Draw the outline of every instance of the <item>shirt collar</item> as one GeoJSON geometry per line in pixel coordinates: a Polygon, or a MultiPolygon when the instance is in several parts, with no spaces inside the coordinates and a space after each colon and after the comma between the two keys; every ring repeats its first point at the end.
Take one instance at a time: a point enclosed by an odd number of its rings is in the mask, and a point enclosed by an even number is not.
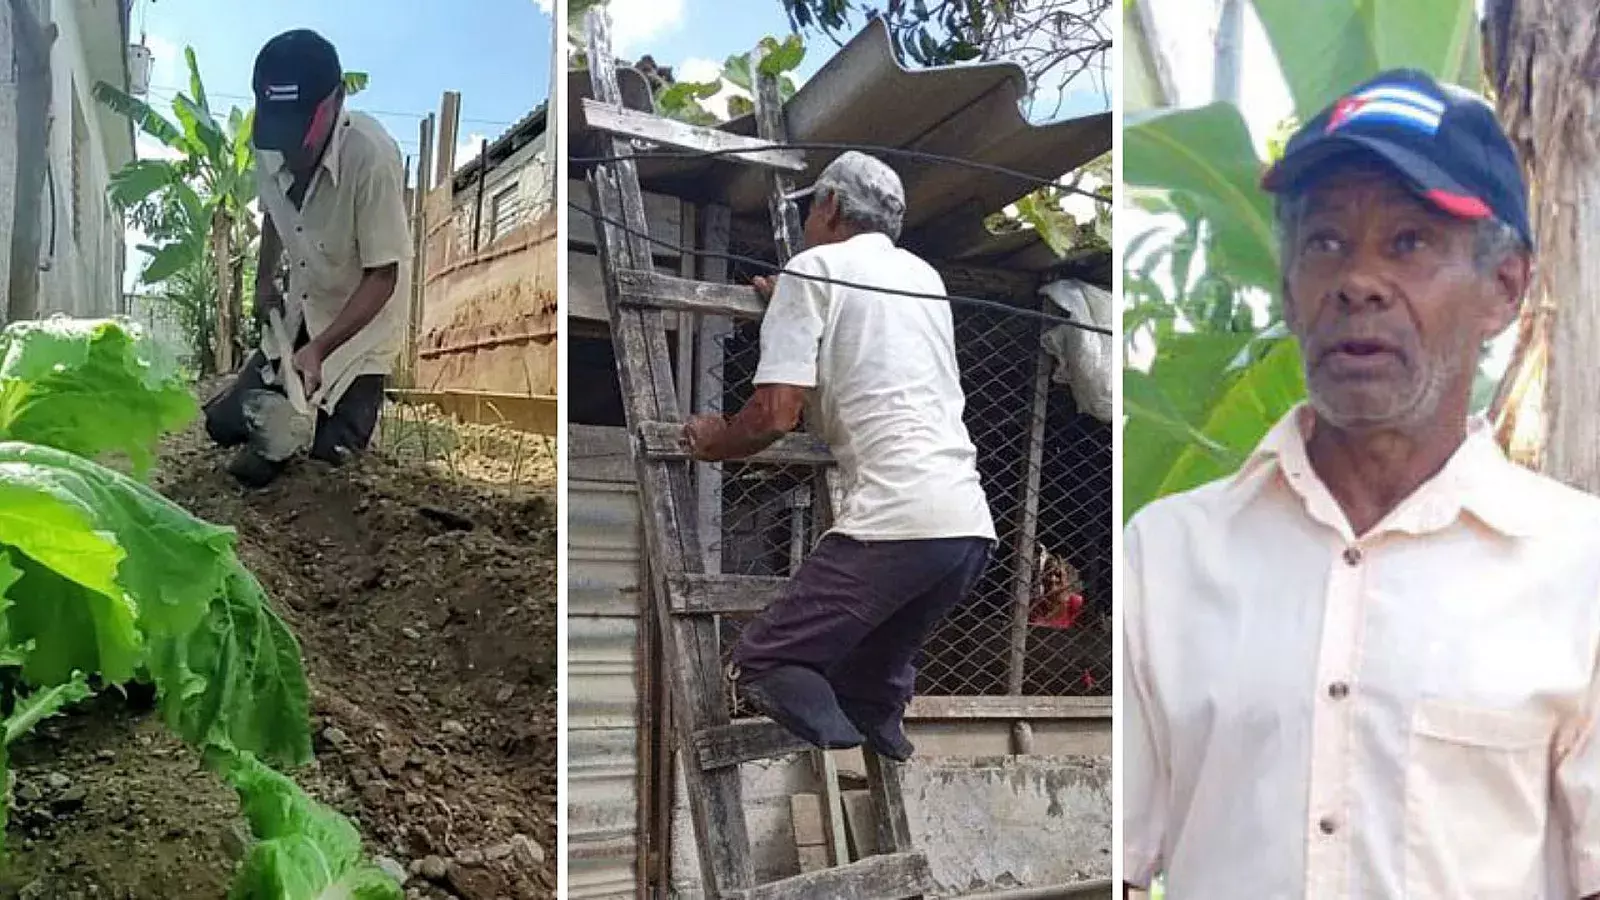
{"type": "MultiPolygon", "coordinates": [[[[1505,457],[1487,421],[1476,416],[1469,420],[1467,437],[1441,471],[1410,495],[1375,529],[1423,533],[1443,529],[1466,512],[1506,537],[1527,537],[1539,531],[1540,518],[1522,502],[1521,480],[1530,474],[1505,457]]],[[[1227,479],[1225,491],[1238,509],[1247,503],[1268,484],[1280,478],[1302,499],[1311,515],[1348,529],[1342,513],[1311,465],[1305,445],[1316,420],[1310,405],[1300,404],[1278,421],[1234,475],[1227,479]]]]}
{"type": "MultiPolygon", "coordinates": [[[[344,137],[351,124],[351,114],[349,110],[341,110],[339,119],[329,137],[329,144],[319,164],[321,169],[326,172],[331,183],[336,187],[339,182],[341,150],[344,137]]],[[[257,150],[261,163],[286,190],[293,182],[293,174],[288,168],[285,155],[279,151],[269,150],[257,150]]]]}

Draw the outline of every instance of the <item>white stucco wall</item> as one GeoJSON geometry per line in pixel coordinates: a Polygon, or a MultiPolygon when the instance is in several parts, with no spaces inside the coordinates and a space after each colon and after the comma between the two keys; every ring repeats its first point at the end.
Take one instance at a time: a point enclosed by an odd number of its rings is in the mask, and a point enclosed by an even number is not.
{"type": "Polygon", "coordinates": [[[119,312],[124,258],[122,223],[105,198],[110,174],[131,160],[126,121],[101,107],[93,97],[93,86],[98,79],[120,84],[124,65],[115,54],[127,52],[120,28],[117,0],[53,0],[49,12],[58,32],[51,53],[51,111],[48,124],[49,168],[42,207],[39,313],[42,317],[57,312],[78,316],[101,316],[119,312]],[[80,186],[82,217],[76,236],[73,227],[74,168],[73,157],[75,104],[85,138],[80,186]]]}

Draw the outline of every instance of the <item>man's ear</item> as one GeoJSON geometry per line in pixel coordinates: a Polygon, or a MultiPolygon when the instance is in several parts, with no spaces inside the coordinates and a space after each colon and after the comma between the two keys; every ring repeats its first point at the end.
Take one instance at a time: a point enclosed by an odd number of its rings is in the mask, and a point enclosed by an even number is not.
{"type": "Polygon", "coordinates": [[[1509,254],[1495,269],[1493,306],[1487,313],[1485,328],[1488,339],[1500,334],[1517,319],[1531,284],[1533,263],[1531,255],[1525,251],[1509,254]]]}

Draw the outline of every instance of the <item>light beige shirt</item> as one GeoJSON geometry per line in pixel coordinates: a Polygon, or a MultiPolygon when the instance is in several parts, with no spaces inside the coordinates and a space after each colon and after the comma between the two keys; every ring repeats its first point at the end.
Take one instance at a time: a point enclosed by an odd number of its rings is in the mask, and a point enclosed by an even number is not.
{"type": "Polygon", "coordinates": [[[1304,408],[1280,423],[1236,476],[1148,506],[1126,528],[1122,697],[1125,878],[1140,886],[1163,870],[1172,900],[1367,898],[1565,900],[1600,892],[1600,744],[1594,740],[1600,624],[1600,501],[1509,463],[1480,423],[1444,469],[1360,539],[1308,462],[1304,434],[1312,419],[1304,408]]]}
{"type": "MultiPolygon", "coordinates": [[[[293,336],[304,322],[310,335],[319,335],[332,324],[359,285],[364,269],[399,263],[395,290],[376,318],[324,361],[323,387],[313,401],[330,412],[357,376],[391,373],[407,323],[412,245],[404,199],[405,175],[399,148],[377,120],[361,112],[344,111],[299,210],[286,197],[294,179],[280,152],[257,151],[257,180],[262,209],[271,217],[282,242],[289,275],[285,301],[286,323],[293,336]]],[[[271,360],[278,357],[271,341],[263,341],[263,351],[271,360]]]]}

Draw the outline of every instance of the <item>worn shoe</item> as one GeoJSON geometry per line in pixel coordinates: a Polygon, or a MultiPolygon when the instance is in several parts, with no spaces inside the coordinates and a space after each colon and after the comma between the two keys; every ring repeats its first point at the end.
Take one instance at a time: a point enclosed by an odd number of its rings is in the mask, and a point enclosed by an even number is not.
{"type": "Polygon", "coordinates": [[[746,703],[804,741],[822,749],[848,749],[862,745],[864,737],[843,714],[826,679],[814,671],[800,666],[784,666],[738,682],[739,694],[746,703]]]}
{"type": "Polygon", "coordinates": [[[267,459],[246,446],[237,453],[227,467],[228,473],[244,487],[254,489],[264,488],[277,478],[284,469],[284,465],[267,459]]]}
{"type": "Polygon", "coordinates": [[[878,755],[900,762],[905,762],[913,755],[915,748],[904,732],[900,711],[877,704],[855,701],[841,697],[838,701],[844,715],[864,737],[866,744],[878,755]]]}

